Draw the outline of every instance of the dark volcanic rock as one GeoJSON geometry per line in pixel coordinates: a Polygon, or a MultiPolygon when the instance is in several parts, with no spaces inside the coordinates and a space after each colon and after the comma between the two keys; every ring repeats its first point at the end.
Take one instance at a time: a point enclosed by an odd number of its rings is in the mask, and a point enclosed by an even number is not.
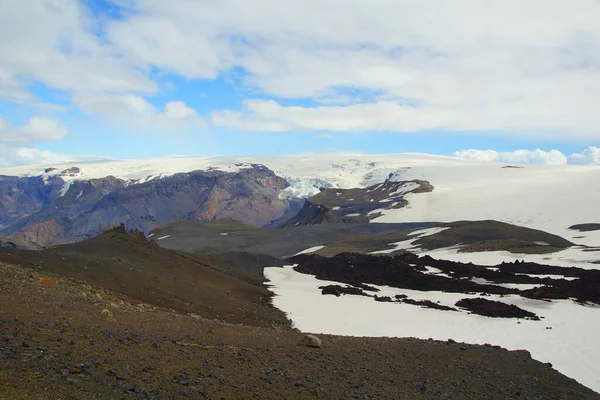
{"type": "Polygon", "coordinates": [[[457,310],[451,307],[436,303],[433,302],[429,300],[418,300],[408,299],[404,299],[400,302],[414,305],[421,306],[421,307],[434,309],[446,311],[457,311],[457,310]]]}
{"type": "Polygon", "coordinates": [[[75,175],[81,173],[81,171],[79,167],[71,167],[62,171],[61,174],[62,175],[74,176],[75,175]]]}
{"type": "Polygon", "coordinates": [[[581,232],[596,231],[600,230],[600,223],[586,223],[584,224],[579,224],[568,227],[570,228],[568,229],[580,231],[581,232]]]}
{"type": "MultiPolygon", "coordinates": [[[[365,289],[365,284],[384,285],[401,288],[427,291],[434,290],[463,293],[468,292],[479,292],[484,291],[496,294],[505,294],[518,293],[518,290],[491,285],[479,285],[469,280],[455,279],[423,273],[419,268],[407,263],[405,259],[413,259],[413,255],[408,254],[390,257],[382,256],[363,255],[351,253],[342,253],[330,258],[323,257],[316,255],[300,255],[290,259],[299,265],[294,268],[298,272],[315,275],[317,279],[341,282],[365,289]]],[[[457,263],[440,261],[440,263],[449,263],[453,265],[461,265],[457,263]]]]}
{"type": "Polygon", "coordinates": [[[496,294],[500,295],[515,294],[534,299],[574,299],[579,302],[588,302],[600,304],[600,271],[577,268],[568,268],[521,262],[499,264],[498,270],[476,265],[443,260],[436,260],[429,256],[420,257],[408,252],[394,256],[379,256],[344,253],[328,258],[317,255],[301,255],[290,258],[297,265],[294,269],[299,272],[313,275],[318,279],[345,283],[364,290],[370,290],[369,284],[424,291],[439,291],[459,293],[479,293],[483,295],[496,294]],[[503,287],[503,283],[524,284],[540,284],[536,288],[525,290],[503,287]],[[534,276],[550,274],[556,275],[556,279],[534,276]],[[574,280],[560,279],[561,276],[578,277],[574,280]],[[435,268],[442,273],[429,272],[429,268],[435,268]],[[483,283],[475,283],[474,278],[482,279],[483,283]]]}
{"type": "Polygon", "coordinates": [[[370,296],[365,293],[362,289],[349,286],[331,285],[323,286],[319,287],[319,289],[322,289],[322,294],[327,295],[334,295],[338,297],[343,294],[357,295],[366,296],[370,296]]]}
{"type": "Polygon", "coordinates": [[[573,298],[580,302],[591,302],[596,304],[600,304],[600,270],[584,270],[579,276],[578,280],[554,280],[546,286],[545,286],[524,291],[522,295],[526,297],[534,298],[557,299],[564,299],[573,298]]]}
{"type": "Polygon", "coordinates": [[[497,301],[493,301],[481,298],[470,298],[466,299],[463,299],[457,302],[455,306],[464,308],[476,314],[490,317],[511,318],[528,318],[534,320],[539,320],[539,317],[535,313],[522,309],[517,306],[504,303],[497,301]]]}

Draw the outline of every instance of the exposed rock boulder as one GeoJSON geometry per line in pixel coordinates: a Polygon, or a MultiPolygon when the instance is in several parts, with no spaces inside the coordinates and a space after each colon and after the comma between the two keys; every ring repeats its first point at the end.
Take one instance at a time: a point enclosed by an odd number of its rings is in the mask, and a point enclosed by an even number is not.
{"type": "Polygon", "coordinates": [[[322,294],[327,295],[334,295],[338,297],[344,294],[368,296],[362,289],[350,286],[330,285],[322,286],[318,288],[322,290],[322,294]]]}
{"type": "Polygon", "coordinates": [[[433,302],[429,300],[420,300],[408,299],[409,298],[401,300],[402,304],[403,303],[420,306],[424,308],[437,309],[437,310],[448,311],[459,311],[454,308],[433,302]]]}
{"type": "Polygon", "coordinates": [[[66,169],[61,172],[61,175],[66,176],[74,176],[81,173],[81,171],[79,167],[71,167],[66,169]]]}
{"type": "Polygon", "coordinates": [[[585,224],[579,224],[568,227],[570,228],[568,229],[575,230],[582,232],[596,231],[600,230],[600,223],[583,223],[585,224]]]}
{"type": "Polygon", "coordinates": [[[313,335],[309,334],[304,336],[300,339],[300,344],[304,346],[315,348],[319,348],[323,345],[320,339],[313,335]]]}
{"type": "Polygon", "coordinates": [[[490,317],[511,318],[527,318],[533,320],[541,320],[535,313],[523,309],[515,305],[503,303],[503,302],[489,300],[481,298],[468,298],[460,300],[456,304],[457,307],[464,308],[476,314],[490,317]]]}

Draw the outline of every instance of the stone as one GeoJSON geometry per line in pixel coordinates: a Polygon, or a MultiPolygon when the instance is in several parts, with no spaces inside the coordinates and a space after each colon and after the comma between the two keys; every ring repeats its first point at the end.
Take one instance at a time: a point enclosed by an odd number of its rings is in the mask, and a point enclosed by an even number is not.
{"type": "Polygon", "coordinates": [[[321,340],[317,337],[313,335],[308,334],[308,335],[303,336],[301,340],[300,339],[300,344],[309,347],[315,348],[319,348],[323,345],[322,344],[321,340]]]}

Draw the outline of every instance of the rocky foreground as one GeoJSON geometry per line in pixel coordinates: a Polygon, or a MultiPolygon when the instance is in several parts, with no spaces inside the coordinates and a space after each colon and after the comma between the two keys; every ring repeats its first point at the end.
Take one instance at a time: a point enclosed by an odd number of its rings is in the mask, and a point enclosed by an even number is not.
{"type": "Polygon", "coordinates": [[[599,399],[599,395],[557,372],[549,365],[534,361],[526,351],[509,351],[491,346],[467,345],[463,343],[386,338],[359,338],[319,335],[320,347],[303,341],[304,334],[287,328],[268,328],[229,324],[159,307],[69,278],[64,278],[29,268],[0,264],[0,399],[11,399],[265,399],[323,398],[334,399],[599,399]]]}

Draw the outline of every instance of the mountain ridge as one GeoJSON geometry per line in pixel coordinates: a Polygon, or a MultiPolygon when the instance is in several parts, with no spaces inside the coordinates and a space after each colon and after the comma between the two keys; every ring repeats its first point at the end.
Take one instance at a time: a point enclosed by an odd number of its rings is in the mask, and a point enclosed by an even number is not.
{"type": "Polygon", "coordinates": [[[26,246],[37,245],[41,247],[87,239],[122,222],[128,227],[147,232],[154,227],[177,220],[193,220],[208,221],[221,218],[236,218],[243,222],[260,226],[283,217],[290,211],[290,202],[278,196],[287,186],[287,182],[265,167],[256,165],[233,172],[213,171],[193,171],[135,184],[111,176],[92,180],[65,180],[60,176],[21,178],[0,176],[0,224],[4,225],[0,233],[8,241],[26,246]]]}

